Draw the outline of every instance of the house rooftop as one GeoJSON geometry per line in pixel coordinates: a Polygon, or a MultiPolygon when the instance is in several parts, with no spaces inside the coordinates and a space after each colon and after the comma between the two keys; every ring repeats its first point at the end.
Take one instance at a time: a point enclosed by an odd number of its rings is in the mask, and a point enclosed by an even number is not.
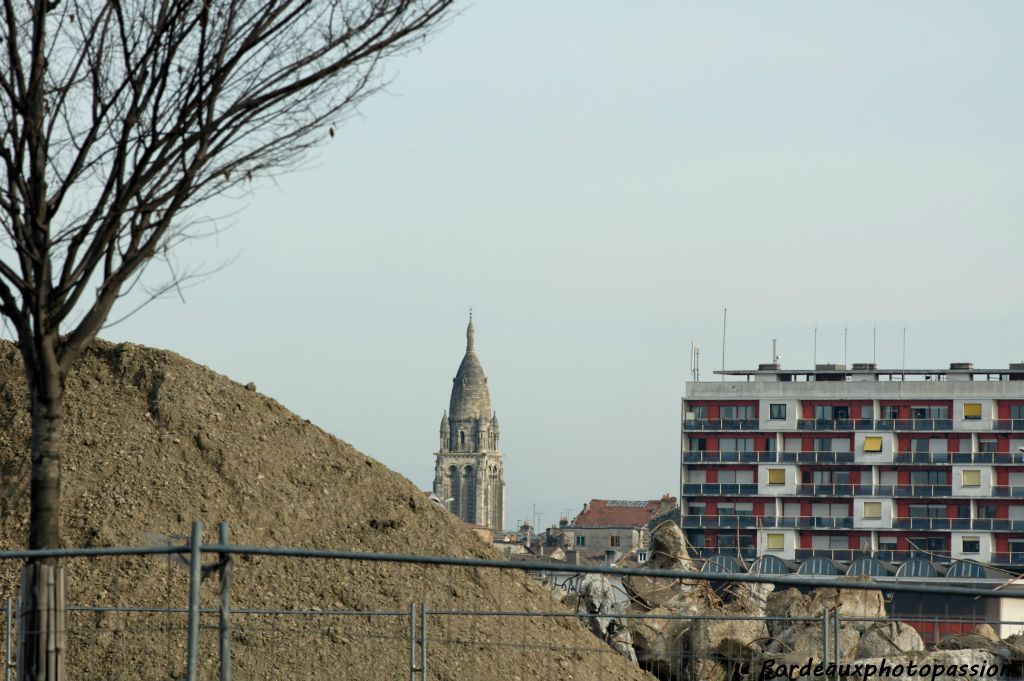
{"type": "Polygon", "coordinates": [[[582,528],[591,527],[643,527],[654,517],[668,512],[677,506],[677,499],[667,494],[660,499],[654,500],[615,500],[593,499],[585,505],[582,511],[573,522],[573,526],[582,528]]]}

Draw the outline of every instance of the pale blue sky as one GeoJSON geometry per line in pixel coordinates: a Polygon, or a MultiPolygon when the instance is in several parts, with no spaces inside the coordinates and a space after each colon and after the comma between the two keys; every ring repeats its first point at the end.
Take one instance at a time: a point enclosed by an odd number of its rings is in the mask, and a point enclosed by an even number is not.
{"type": "Polygon", "coordinates": [[[429,489],[438,427],[463,350],[467,307],[476,309],[478,350],[502,421],[510,527],[536,507],[546,525],[590,498],[651,498],[678,491],[679,402],[692,340],[703,345],[705,376],[720,362],[721,309],[729,307],[729,366],[745,369],[769,358],[772,337],[786,366],[809,366],[814,324],[819,324],[819,361],[842,361],[842,328],[849,323],[849,361],[870,361],[872,324],[878,323],[879,364],[897,366],[902,326],[909,327],[908,364],[940,367],[957,360],[997,366],[1024,359],[1020,259],[1024,244],[1024,4],[1017,2],[604,2],[593,0],[479,0],[418,52],[390,64],[390,91],[367,102],[303,170],[260,185],[221,234],[180,253],[188,261],[239,260],[179,301],[160,301],[104,335],[169,348],[260,390],[429,489]]]}

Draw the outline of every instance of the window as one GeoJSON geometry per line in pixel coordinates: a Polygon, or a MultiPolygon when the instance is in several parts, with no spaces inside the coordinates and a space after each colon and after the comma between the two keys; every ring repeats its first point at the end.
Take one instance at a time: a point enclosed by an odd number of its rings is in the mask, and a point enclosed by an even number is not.
{"type": "Polygon", "coordinates": [[[811,548],[819,550],[844,550],[849,548],[849,540],[847,535],[823,535],[817,534],[812,536],[811,541],[811,548]]]}
{"type": "Polygon", "coordinates": [[[947,542],[945,537],[912,537],[907,540],[911,551],[922,551],[930,553],[937,552],[943,552],[947,550],[947,542]]]}
{"type": "Polygon", "coordinates": [[[873,419],[874,415],[874,410],[872,405],[862,405],[860,408],[860,419],[873,419]]]}
{"type": "Polygon", "coordinates": [[[814,418],[818,420],[833,420],[833,407],[830,405],[814,405],[814,418]]]}
{"type": "Polygon", "coordinates": [[[722,452],[751,452],[755,451],[754,438],[721,438],[719,441],[719,450],[722,452]]]}
{"type": "Polygon", "coordinates": [[[833,417],[838,420],[848,420],[850,416],[849,406],[834,406],[833,409],[833,417]]]}
{"type": "Polygon", "coordinates": [[[962,487],[980,487],[981,483],[981,471],[977,469],[967,469],[962,471],[962,487]]]}
{"type": "Polygon", "coordinates": [[[784,420],[787,418],[786,413],[787,413],[786,404],[770,404],[770,420],[784,420]]]}
{"type": "Polygon", "coordinates": [[[878,546],[880,550],[896,551],[897,547],[897,538],[893,536],[880,536],[878,539],[878,546]]]}
{"type": "Polygon", "coordinates": [[[687,516],[704,516],[706,513],[706,503],[689,503],[687,507],[687,516]]]}
{"type": "Polygon", "coordinates": [[[1024,420],[1024,405],[1011,405],[1009,409],[1009,415],[1010,419],[1017,420],[1024,420]]]}
{"type": "Polygon", "coordinates": [[[705,405],[693,405],[689,407],[689,408],[694,420],[706,420],[708,417],[708,407],[705,405]]]}
{"type": "Polygon", "coordinates": [[[881,405],[881,418],[893,420],[900,418],[898,405],[881,405]]]}
{"type": "Polygon", "coordinates": [[[976,536],[964,536],[962,539],[962,552],[966,554],[975,554],[980,553],[980,537],[976,536]]]}
{"type": "Polygon", "coordinates": [[[977,506],[977,518],[982,519],[994,519],[997,515],[997,506],[994,504],[983,504],[979,503],[977,506]]]}
{"type": "Polygon", "coordinates": [[[945,518],[947,510],[945,505],[939,504],[911,504],[908,508],[908,513],[910,518],[945,518]]]}
{"type": "Polygon", "coordinates": [[[948,453],[948,440],[944,438],[934,438],[929,440],[929,452],[937,454],[943,454],[948,453]]]}
{"type": "Polygon", "coordinates": [[[609,535],[609,547],[620,547],[620,537],[617,535],[609,535]]]}
{"type": "Polygon", "coordinates": [[[717,503],[717,512],[719,516],[736,516],[734,503],[717,503]]]}
{"type": "Polygon", "coordinates": [[[924,438],[911,438],[911,451],[915,453],[929,453],[929,440],[924,438]]]}
{"type": "Polygon", "coordinates": [[[766,550],[771,551],[780,551],[784,550],[785,543],[784,540],[784,535],[781,533],[770,533],[766,535],[766,550]]]}
{"type": "Polygon", "coordinates": [[[708,450],[708,443],[707,438],[699,437],[690,437],[690,451],[698,451],[702,452],[708,450]]]}
{"type": "Polygon", "coordinates": [[[585,541],[586,537],[583,535],[577,535],[576,537],[575,544],[577,547],[581,547],[585,546],[585,541]]]}
{"type": "Polygon", "coordinates": [[[737,484],[737,474],[735,470],[718,470],[718,484],[737,484]]]}
{"type": "Polygon", "coordinates": [[[771,468],[767,470],[768,478],[768,485],[784,485],[786,481],[785,469],[780,468],[771,468]]]}
{"type": "Polygon", "coordinates": [[[912,470],[910,473],[910,483],[913,485],[943,485],[948,484],[948,479],[946,471],[933,469],[934,470],[912,470]]]}
{"type": "Polygon", "coordinates": [[[869,436],[865,438],[864,447],[864,452],[874,453],[878,453],[882,451],[883,438],[879,436],[869,436]]]}
{"type": "Polygon", "coordinates": [[[755,409],[752,405],[724,405],[720,407],[720,419],[752,419],[756,418],[755,409]]]}
{"type": "Polygon", "coordinates": [[[735,512],[734,510],[736,516],[753,516],[753,502],[741,502],[735,504],[735,512]]]}
{"type": "Polygon", "coordinates": [[[982,405],[979,403],[965,403],[963,406],[963,416],[965,420],[980,420],[982,417],[982,405]]]}
{"type": "Polygon", "coordinates": [[[997,452],[998,446],[998,441],[994,439],[979,439],[979,451],[985,453],[993,453],[997,452]]]}
{"type": "Polygon", "coordinates": [[[863,515],[864,519],[881,519],[881,502],[865,502],[864,505],[863,515]]]}

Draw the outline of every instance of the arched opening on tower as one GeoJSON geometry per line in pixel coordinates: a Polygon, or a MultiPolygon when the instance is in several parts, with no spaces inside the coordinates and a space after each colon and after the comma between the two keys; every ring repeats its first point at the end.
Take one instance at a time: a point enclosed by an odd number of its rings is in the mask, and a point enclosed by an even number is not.
{"type": "Polygon", "coordinates": [[[465,445],[465,432],[461,430],[459,435],[460,441],[460,447],[464,447],[465,445]]]}
{"type": "Polygon", "coordinates": [[[459,514],[461,499],[461,490],[460,479],[456,465],[450,465],[447,471],[447,479],[448,494],[446,498],[450,498],[453,500],[446,503],[446,508],[453,511],[457,514],[459,514]]]}
{"type": "Polygon", "coordinates": [[[463,470],[463,485],[465,502],[464,509],[465,509],[463,517],[466,522],[475,524],[477,522],[476,515],[476,496],[477,492],[475,476],[473,466],[467,465],[463,470]]]}

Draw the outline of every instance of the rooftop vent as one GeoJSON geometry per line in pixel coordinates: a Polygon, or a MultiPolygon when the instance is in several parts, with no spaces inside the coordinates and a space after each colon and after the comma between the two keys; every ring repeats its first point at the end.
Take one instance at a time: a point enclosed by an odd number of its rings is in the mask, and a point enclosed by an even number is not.
{"type": "Polygon", "coordinates": [[[950,370],[961,371],[968,371],[973,369],[973,363],[969,362],[955,362],[950,364],[950,370]]]}
{"type": "Polygon", "coordinates": [[[845,364],[816,364],[815,367],[816,371],[845,371],[846,369],[845,364]]]}
{"type": "Polygon", "coordinates": [[[873,371],[877,370],[877,363],[855,363],[851,366],[854,371],[873,371]]]}
{"type": "Polygon", "coordinates": [[[781,365],[777,363],[762,363],[758,365],[758,371],[775,371],[779,370],[781,365]]]}

